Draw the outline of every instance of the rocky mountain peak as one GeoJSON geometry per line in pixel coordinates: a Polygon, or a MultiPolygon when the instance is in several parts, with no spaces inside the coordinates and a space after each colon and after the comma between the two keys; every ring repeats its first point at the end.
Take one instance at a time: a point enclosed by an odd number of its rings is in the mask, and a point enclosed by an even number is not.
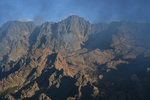
{"type": "Polygon", "coordinates": [[[81,17],[76,15],[71,15],[67,17],[62,21],[69,22],[69,21],[72,22],[76,22],[81,21],[90,22],[81,17]]]}
{"type": "MultiPolygon", "coordinates": [[[[67,26],[67,28],[71,30],[69,31],[73,31],[73,32],[78,30],[79,32],[79,29],[82,30],[88,29],[87,30],[91,28],[91,23],[83,18],[76,15],[72,15],[68,17],[60,22],[62,24],[68,25],[67,26]]],[[[88,32],[86,33],[83,32],[82,34],[88,34],[88,32]]]]}
{"type": "Polygon", "coordinates": [[[36,26],[31,22],[26,22],[12,21],[5,24],[0,28],[0,99],[5,100],[7,99],[12,100],[82,100],[124,100],[127,98],[130,100],[150,100],[150,97],[148,93],[150,93],[150,86],[149,88],[150,78],[149,68],[150,62],[150,45],[145,43],[149,43],[150,34],[150,24],[132,23],[113,22],[113,23],[90,24],[90,22],[76,15],[72,15],[61,21],[56,23],[46,22],[41,25],[36,26]]]}

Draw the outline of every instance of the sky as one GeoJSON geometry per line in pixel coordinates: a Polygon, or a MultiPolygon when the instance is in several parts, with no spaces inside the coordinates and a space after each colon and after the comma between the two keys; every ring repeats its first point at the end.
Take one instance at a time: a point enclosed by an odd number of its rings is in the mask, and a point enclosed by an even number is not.
{"type": "Polygon", "coordinates": [[[45,21],[60,21],[60,20],[65,18],[70,15],[77,15],[83,17],[88,20],[92,22],[107,22],[124,20],[125,21],[142,21],[149,22],[150,20],[150,0],[0,0],[0,24],[4,23],[7,21],[19,19],[33,19],[40,18],[44,20],[45,21]]]}

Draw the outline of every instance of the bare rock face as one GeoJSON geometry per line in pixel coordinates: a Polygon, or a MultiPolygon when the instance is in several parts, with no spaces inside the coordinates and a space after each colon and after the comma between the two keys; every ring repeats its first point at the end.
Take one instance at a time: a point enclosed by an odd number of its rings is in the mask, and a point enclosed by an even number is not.
{"type": "Polygon", "coordinates": [[[36,82],[34,83],[32,84],[34,85],[30,85],[29,88],[25,89],[21,91],[21,98],[28,98],[33,96],[34,94],[35,96],[35,92],[39,90],[38,84],[36,82]]]}
{"type": "Polygon", "coordinates": [[[43,93],[40,95],[38,100],[53,100],[51,99],[45,94],[43,93]]]}
{"type": "Polygon", "coordinates": [[[52,54],[48,56],[47,66],[48,65],[49,66],[50,64],[51,68],[57,69],[55,70],[61,71],[62,70],[64,75],[68,76],[73,77],[73,75],[71,71],[68,70],[70,70],[67,63],[66,59],[59,53],[52,53],[52,54]]]}
{"type": "MultiPolygon", "coordinates": [[[[65,59],[61,54],[57,53],[53,53],[48,49],[38,49],[34,50],[23,58],[21,59],[24,59],[19,61],[24,61],[26,62],[22,62],[21,66],[15,72],[11,73],[6,77],[5,77],[0,81],[0,85],[1,85],[0,89],[2,96],[5,96],[4,98],[6,98],[6,96],[5,95],[13,93],[12,94],[20,95],[19,97],[22,99],[28,98],[32,98],[36,93],[37,92],[41,90],[40,86],[38,85],[42,84],[43,81],[40,79],[43,79],[45,76],[42,75],[46,75],[47,71],[50,71],[49,75],[50,75],[45,81],[49,81],[49,83],[48,87],[43,87],[46,88],[51,88],[51,86],[54,86],[59,89],[62,84],[61,83],[64,77],[73,77],[72,72],[69,70],[68,65],[65,59]],[[36,81],[37,79],[37,83],[36,81]]],[[[49,99],[48,97],[47,99],[49,99]]]]}
{"type": "Polygon", "coordinates": [[[10,95],[6,95],[5,98],[8,100],[15,100],[15,98],[14,97],[10,95]]]}
{"type": "Polygon", "coordinates": [[[3,25],[0,29],[0,99],[9,100],[127,100],[150,100],[149,92],[150,74],[150,61],[150,45],[144,45],[149,42],[150,34],[150,24],[142,23],[118,22],[106,23],[92,24],[88,21],[78,16],[73,15],[57,23],[53,22],[46,22],[39,26],[35,26],[33,22],[23,22],[17,21],[9,22],[3,25]]]}
{"type": "Polygon", "coordinates": [[[43,69],[44,69],[46,63],[47,55],[48,54],[52,53],[51,52],[45,49],[46,50],[37,50],[28,55],[28,57],[24,56],[26,57],[24,58],[26,62],[23,62],[22,66],[20,66],[20,68],[16,71],[12,73],[10,73],[7,77],[3,78],[0,82],[0,85],[3,87],[0,87],[0,91],[2,92],[10,90],[12,90],[12,92],[15,92],[20,88],[27,82],[28,82],[28,77],[30,80],[30,78],[32,79],[33,77],[37,77],[41,74],[43,69]],[[35,68],[35,71],[31,77],[30,75],[35,68]],[[40,52],[41,56],[36,54],[38,53],[36,52],[40,52]],[[39,59],[35,57],[39,57],[40,59],[40,61],[38,61],[39,59]]]}
{"type": "Polygon", "coordinates": [[[19,58],[23,56],[27,51],[30,44],[29,43],[29,37],[34,29],[35,26],[33,22],[27,22],[11,21],[13,22],[8,22],[2,26],[1,30],[0,31],[0,60],[5,60],[3,61],[8,60],[15,61],[19,58]]]}
{"type": "Polygon", "coordinates": [[[126,61],[119,60],[115,61],[109,61],[111,62],[107,63],[107,67],[110,69],[117,69],[117,65],[122,64],[128,64],[128,62],[126,61]]]}
{"type": "Polygon", "coordinates": [[[93,96],[95,97],[99,95],[100,93],[100,92],[98,88],[94,86],[93,89],[93,96]]]}
{"type": "Polygon", "coordinates": [[[57,75],[57,73],[53,73],[49,78],[49,87],[53,86],[57,86],[55,87],[58,88],[60,87],[61,78],[64,76],[61,75],[57,75]],[[59,78],[56,78],[57,77],[59,78]]]}
{"type": "Polygon", "coordinates": [[[37,35],[36,42],[35,42],[33,47],[35,48],[40,47],[46,47],[51,49],[52,51],[59,52],[64,55],[67,55],[68,52],[75,51],[79,49],[81,49],[81,45],[87,40],[89,35],[92,34],[92,25],[87,21],[80,17],[76,16],[71,16],[57,23],[45,23],[40,27],[39,32],[37,35]]]}

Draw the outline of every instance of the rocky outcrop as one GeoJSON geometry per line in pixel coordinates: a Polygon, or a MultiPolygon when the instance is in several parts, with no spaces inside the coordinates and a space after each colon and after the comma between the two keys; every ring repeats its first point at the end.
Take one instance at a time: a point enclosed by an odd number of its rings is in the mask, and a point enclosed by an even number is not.
{"type": "Polygon", "coordinates": [[[35,81],[35,83],[32,84],[34,85],[29,84],[29,87],[27,89],[23,89],[21,92],[21,98],[29,98],[35,95],[35,94],[39,89],[38,85],[35,81]]]}
{"type": "Polygon", "coordinates": [[[52,23],[48,22],[43,24],[40,28],[39,32],[36,39],[36,42],[33,47],[35,48],[40,47],[46,47],[51,49],[52,51],[59,52],[64,55],[67,55],[68,52],[75,51],[79,49],[81,49],[81,47],[86,40],[87,40],[89,35],[92,34],[92,25],[87,21],[80,17],[76,16],[73,15],[57,23],[52,23]]]}
{"type": "Polygon", "coordinates": [[[73,77],[72,71],[71,73],[69,70],[69,69],[66,59],[59,53],[57,53],[53,55],[56,55],[56,59],[55,57],[54,60],[55,58],[54,65],[53,67],[58,70],[63,70],[64,71],[64,75],[67,75],[73,77]]]}
{"type": "Polygon", "coordinates": [[[45,94],[43,93],[40,95],[38,100],[52,100],[45,94]]]}
{"type": "Polygon", "coordinates": [[[11,73],[7,76],[3,76],[5,77],[0,81],[0,85],[3,87],[0,87],[1,95],[2,96],[6,97],[5,95],[13,94],[18,95],[22,99],[27,98],[31,98],[37,93],[35,92],[41,91],[41,86],[38,85],[42,83],[43,78],[49,76],[44,82],[49,81],[49,86],[44,88],[50,88],[53,86],[57,87],[55,88],[60,88],[63,78],[68,76],[69,77],[73,77],[72,72],[69,70],[68,65],[65,59],[61,54],[57,53],[53,53],[48,49],[37,49],[35,50],[34,50],[30,53],[24,57],[19,61],[23,61],[20,67],[15,71],[11,73]],[[37,83],[36,81],[37,79],[37,83]],[[48,72],[50,73],[47,73],[48,72]]]}
{"type": "Polygon", "coordinates": [[[43,69],[45,68],[47,57],[48,54],[52,54],[51,53],[49,50],[45,49],[46,50],[37,50],[31,53],[27,56],[25,56],[25,62],[21,62],[23,63],[18,70],[11,73],[6,77],[5,77],[0,81],[0,85],[3,87],[0,87],[0,91],[3,92],[11,90],[14,90],[11,92],[17,92],[15,91],[22,87],[22,85],[23,85],[31,81],[31,79],[37,77],[41,74],[43,69]]]}
{"type": "Polygon", "coordinates": [[[149,64],[150,54],[150,45],[144,45],[148,43],[150,36],[149,34],[150,30],[149,28],[150,24],[142,23],[118,22],[106,23],[92,24],[88,21],[78,16],[73,15],[57,23],[53,22],[46,22],[41,25],[35,26],[33,22],[25,22],[15,21],[9,22],[3,25],[0,29],[0,99],[19,100],[119,100],[139,100],[149,100],[150,98],[149,94],[150,72],[149,64]]]}
{"type": "Polygon", "coordinates": [[[4,61],[8,60],[15,61],[19,58],[23,56],[23,55],[27,53],[28,48],[30,44],[29,43],[29,37],[34,29],[35,27],[34,23],[32,22],[24,22],[14,21],[10,21],[12,22],[8,22],[1,27],[0,34],[0,60],[4,60],[4,61]]]}

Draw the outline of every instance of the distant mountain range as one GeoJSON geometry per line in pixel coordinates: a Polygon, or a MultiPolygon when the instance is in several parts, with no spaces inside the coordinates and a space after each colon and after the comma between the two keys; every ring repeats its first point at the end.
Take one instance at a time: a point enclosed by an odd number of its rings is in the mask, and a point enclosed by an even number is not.
{"type": "Polygon", "coordinates": [[[46,22],[41,25],[37,25],[32,21],[10,21],[2,25],[0,29],[0,99],[5,100],[150,100],[150,53],[150,46],[149,42],[150,36],[150,23],[124,22],[120,22],[102,23],[92,24],[88,21],[76,15],[72,15],[61,21],[56,23],[54,22],[46,22]]]}

